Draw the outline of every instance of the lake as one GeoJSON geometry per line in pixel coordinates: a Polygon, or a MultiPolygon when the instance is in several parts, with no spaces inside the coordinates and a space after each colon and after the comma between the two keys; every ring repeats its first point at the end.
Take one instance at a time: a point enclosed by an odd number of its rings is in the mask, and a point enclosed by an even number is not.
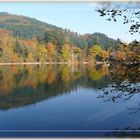
{"type": "Polygon", "coordinates": [[[51,136],[55,137],[60,136],[60,137],[67,136],[118,136],[131,136],[135,134],[137,135],[140,129],[140,70],[139,66],[131,66],[113,65],[109,66],[103,65],[96,65],[92,66],[88,65],[75,65],[77,66],[69,65],[38,65],[0,66],[0,136],[51,136]]]}

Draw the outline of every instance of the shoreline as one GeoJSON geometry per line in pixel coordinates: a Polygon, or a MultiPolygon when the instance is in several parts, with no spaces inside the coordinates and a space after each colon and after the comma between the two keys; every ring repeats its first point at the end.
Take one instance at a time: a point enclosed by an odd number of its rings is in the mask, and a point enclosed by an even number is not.
{"type": "Polygon", "coordinates": [[[127,66],[131,65],[129,66],[135,65],[139,65],[140,63],[137,63],[133,62],[135,63],[130,62],[132,63],[128,62],[130,63],[124,62],[123,63],[117,62],[102,62],[98,61],[93,63],[89,62],[75,62],[77,63],[73,62],[17,62],[11,63],[13,62],[9,63],[0,62],[0,66],[5,66],[5,65],[9,66],[16,65],[56,65],[60,64],[61,66],[61,64],[66,65],[64,64],[69,65],[76,65],[80,64],[87,65],[85,64],[94,65],[106,65],[110,66],[110,65],[118,63],[117,64],[129,65],[127,66]]]}
{"type": "MultiPolygon", "coordinates": [[[[7,65],[43,65],[41,64],[45,65],[43,64],[47,65],[51,65],[50,64],[52,65],[59,64],[70,64],[68,65],[75,64],[90,64],[90,62],[81,62],[77,63],[65,62],[16,62],[14,63],[0,63],[0,66],[7,65]]],[[[92,64],[100,64],[111,65],[109,63],[101,62],[96,62],[92,64]]]]}

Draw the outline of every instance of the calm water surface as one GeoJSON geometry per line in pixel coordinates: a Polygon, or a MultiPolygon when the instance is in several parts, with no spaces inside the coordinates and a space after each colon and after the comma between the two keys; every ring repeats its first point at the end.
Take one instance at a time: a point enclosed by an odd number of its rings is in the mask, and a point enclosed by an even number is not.
{"type": "Polygon", "coordinates": [[[139,76],[140,72],[140,68],[137,66],[129,67],[119,65],[109,66],[111,67],[99,65],[93,66],[79,66],[57,65],[41,65],[39,66],[35,65],[33,66],[0,66],[0,130],[69,130],[113,130],[113,132],[116,130],[127,130],[140,129],[140,78],[139,76]]]}

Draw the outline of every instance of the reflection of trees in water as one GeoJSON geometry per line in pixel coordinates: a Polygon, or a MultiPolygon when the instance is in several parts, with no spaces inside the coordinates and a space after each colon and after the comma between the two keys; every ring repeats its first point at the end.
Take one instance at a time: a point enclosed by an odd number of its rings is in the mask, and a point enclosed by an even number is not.
{"type": "Polygon", "coordinates": [[[99,87],[101,83],[105,83],[103,79],[104,78],[108,79],[108,74],[109,72],[108,67],[104,66],[100,66],[99,68],[93,67],[95,66],[91,67],[85,66],[87,67],[80,66],[76,66],[73,68],[71,68],[71,66],[64,65],[61,65],[57,66],[5,66],[1,67],[0,72],[0,91],[1,95],[6,93],[6,90],[9,95],[11,90],[12,92],[15,88],[16,89],[24,87],[31,87],[35,89],[40,85],[43,84],[53,85],[61,83],[61,84],[65,84],[65,86],[69,86],[70,83],[73,82],[78,79],[76,86],[77,85],[84,85],[84,82],[88,87],[88,85],[93,86],[91,87],[96,88],[96,86],[94,87],[94,85],[97,85],[98,88],[99,87]]]}
{"type": "Polygon", "coordinates": [[[132,96],[137,94],[140,93],[139,75],[140,73],[139,68],[138,66],[132,67],[117,65],[116,66],[112,66],[110,69],[112,84],[111,84],[106,88],[104,88],[102,94],[97,98],[101,98],[106,101],[120,102],[125,100],[129,100],[132,96]]]}
{"type": "Polygon", "coordinates": [[[127,99],[127,100],[135,94],[139,92],[139,84],[138,86],[139,78],[139,71],[137,67],[133,68],[129,68],[118,65],[111,67],[101,65],[93,66],[89,66],[87,65],[83,66],[53,65],[35,65],[31,66],[1,66],[0,69],[0,108],[5,109],[36,103],[42,100],[68,93],[70,93],[70,91],[74,91],[78,89],[78,87],[93,88],[97,90],[101,88],[104,92],[98,96],[105,100],[119,101],[127,99]]]}
{"type": "MultiPolygon", "coordinates": [[[[110,68],[110,75],[112,83],[113,84],[109,84],[107,88],[103,88],[101,93],[98,97],[105,101],[120,102],[126,101],[130,99],[132,97],[139,94],[140,92],[140,77],[139,79],[140,71],[139,66],[132,66],[134,67],[127,66],[115,65],[110,68]]],[[[139,132],[140,128],[133,128],[129,126],[125,128],[118,128],[114,130],[113,131],[113,132],[107,134],[107,136],[125,137],[127,136],[134,137],[140,136],[139,132]]],[[[140,102],[138,102],[131,106],[127,107],[127,112],[130,114],[140,113],[140,102]]]]}
{"type": "Polygon", "coordinates": [[[42,100],[47,99],[51,97],[57,96],[61,94],[67,93],[73,90],[76,90],[77,88],[78,81],[81,77],[79,72],[77,70],[79,69],[75,69],[72,73],[70,66],[69,68],[67,68],[68,66],[63,67],[47,66],[25,66],[27,67],[22,66],[18,67],[13,66],[11,67],[2,67],[1,69],[3,77],[0,81],[0,108],[4,109],[8,109],[8,108],[21,106],[30,104],[38,102],[42,100]],[[64,76],[65,77],[67,78],[65,80],[64,76]]]}
{"type": "Polygon", "coordinates": [[[86,80],[85,87],[89,87],[88,88],[90,87],[96,89],[104,87],[107,87],[110,82],[111,82],[110,80],[109,67],[105,65],[96,65],[98,66],[91,67],[87,67],[86,70],[86,80]]]}
{"type": "Polygon", "coordinates": [[[68,93],[71,91],[76,90],[79,86],[97,88],[106,85],[107,83],[105,82],[108,77],[108,67],[102,66],[97,67],[81,66],[56,65],[47,65],[49,66],[41,65],[32,66],[2,66],[0,69],[0,78],[1,76],[0,83],[0,108],[5,109],[26,105],[38,102],[42,100],[68,93]],[[96,76],[97,73],[97,78],[96,76]]]}

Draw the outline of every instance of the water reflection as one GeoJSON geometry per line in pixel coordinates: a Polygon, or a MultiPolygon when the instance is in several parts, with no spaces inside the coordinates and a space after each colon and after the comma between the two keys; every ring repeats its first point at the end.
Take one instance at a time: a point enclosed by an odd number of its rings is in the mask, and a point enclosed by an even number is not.
{"type": "Polygon", "coordinates": [[[97,98],[101,98],[106,101],[121,102],[127,100],[129,100],[132,96],[140,93],[140,82],[139,84],[140,79],[139,74],[140,76],[140,70],[139,66],[132,66],[134,67],[118,65],[113,65],[110,69],[110,73],[111,81],[112,81],[110,85],[108,85],[108,87],[103,89],[104,92],[97,98]]]}
{"type": "Polygon", "coordinates": [[[77,90],[78,87],[91,88],[101,91],[98,97],[99,98],[106,101],[111,101],[116,102],[130,99],[134,94],[140,93],[139,76],[140,71],[139,67],[127,67],[119,65],[115,65],[110,67],[105,65],[87,66],[89,65],[82,66],[76,65],[78,66],[60,65],[35,65],[29,66],[1,66],[0,69],[0,109],[4,109],[2,110],[24,106],[29,104],[33,104],[37,102],[57,96],[68,93],[73,90],[77,90]]]}

